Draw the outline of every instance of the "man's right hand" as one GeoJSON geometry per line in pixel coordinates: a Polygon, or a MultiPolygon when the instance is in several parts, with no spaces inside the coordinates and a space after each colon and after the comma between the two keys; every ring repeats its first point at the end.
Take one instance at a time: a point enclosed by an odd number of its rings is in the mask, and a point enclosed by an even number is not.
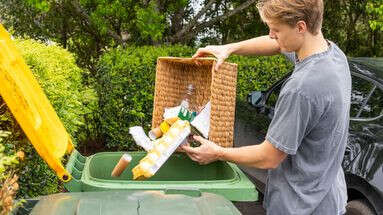
{"type": "MultiPolygon", "coordinates": [[[[229,56],[231,53],[228,45],[218,45],[216,46],[207,46],[203,48],[199,48],[195,54],[192,57],[194,60],[199,57],[205,57],[211,55],[212,55],[217,58],[217,62],[215,68],[216,72],[222,64],[229,56]]],[[[196,61],[197,63],[198,65],[198,61],[196,61]]]]}

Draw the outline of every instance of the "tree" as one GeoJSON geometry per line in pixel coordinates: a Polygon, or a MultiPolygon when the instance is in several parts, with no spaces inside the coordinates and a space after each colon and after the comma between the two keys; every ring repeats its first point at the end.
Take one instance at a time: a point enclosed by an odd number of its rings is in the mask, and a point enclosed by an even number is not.
{"type": "Polygon", "coordinates": [[[91,69],[99,55],[106,49],[120,45],[144,45],[168,43],[172,44],[179,43],[193,45],[198,35],[213,27],[218,23],[230,18],[254,4],[256,0],[239,1],[234,4],[234,8],[222,10],[223,5],[230,5],[230,1],[207,0],[202,2],[203,6],[201,10],[195,12],[192,6],[200,1],[193,0],[143,0],[139,1],[129,0],[112,0],[108,1],[100,0],[10,0],[0,2],[0,17],[8,27],[12,27],[16,35],[28,36],[36,39],[54,41],[78,55],[81,64],[91,69]]]}
{"type": "Polygon", "coordinates": [[[252,5],[258,1],[256,0],[250,0],[244,1],[239,5],[231,4],[237,6],[231,9],[227,9],[227,2],[225,1],[210,0],[205,3],[201,10],[194,16],[192,18],[183,28],[174,35],[170,36],[166,39],[172,43],[180,42],[184,43],[194,37],[208,28],[211,28],[218,23],[223,21],[231,17],[248,8],[252,5]]]}
{"type": "MultiPolygon", "coordinates": [[[[199,44],[222,44],[246,39],[267,33],[268,29],[262,22],[255,6],[256,0],[111,0],[2,0],[0,4],[0,19],[8,28],[12,28],[15,36],[26,36],[45,41],[53,41],[77,54],[80,65],[90,70],[93,77],[96,73],[94,66],[99,57],[104,51],[116,46],[135,45],[184,44],[192,46],[199,44]],[[195,8],[199,5],[200,9],[195,8]]],[[[336,42],[349,56],[383,56],[383,51],[378,47],[382,47],[382,11],[381,0],[345,0],[337,1],[325,0],[325,9],[323,30],[326,37],[336,42]]]]}
{"type": "Polygon", "coordinates": [[[6,26],[12,28],[15,36],[26,36],[45,41],[51,41],[59,43],[64,47],[77,54],[79,61],[81,65],[88,68],[92,71],[98,57],[104,50],[117,45],[125,45],[126,43],[137,44],[150,44],[153,40],[160,39],[163,31],[163,16],[154,10],[153,4],[144,5],[142,2],[130,0],[121,1],[117,0],[111,1],[95,0],[59,0],[55,1],[47,0],[9,0],[0,3],[0,8],[1,18],[4,22],[6,26]],[[144,24],[150,28],[143,28],[143,22],[144,24]]]}
{"type": "Polygon", "coordinates": [[[356,0],[345,0],[337,1],[325,0],[325,8],[323,28],[324,35],[338,44],[343,51],[349,56],[383,56],[383,50],[380,48],[383,46],[383,42],[380,38],[382,37],[382,31],[374,30],[369,27],[369,22],[374,19],[374,15],[367,12],[367,5],[375,0],[370,0],[366,1],[362,0],[354,1],[356,0]]]}
{"type": "Polygon", "coordinates": [[[366,7],[367,13],[374,17],[372,18],[374,19],[369,20],[369,23],[372,30],[378,30],[383,31],[383,1],[381,0],[371,0],[367,3],[366,7]]]}

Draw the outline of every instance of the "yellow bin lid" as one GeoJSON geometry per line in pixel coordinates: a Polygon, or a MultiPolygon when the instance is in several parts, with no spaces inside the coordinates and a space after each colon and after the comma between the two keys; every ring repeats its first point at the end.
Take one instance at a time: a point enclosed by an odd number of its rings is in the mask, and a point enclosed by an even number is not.
{"type": "Polygon", "coordinates": [[[0,23],[0,94],[6,103],[8,107],[32,144],[38,153],[56,173],[61,180],[66,182],[70,180],[71,176],[63,166],[61,162],[62,156],[66,153],[70,153],[74,148],[70,137],[42,89],[21,56],[11,39],[9,34],[0,23]]]}

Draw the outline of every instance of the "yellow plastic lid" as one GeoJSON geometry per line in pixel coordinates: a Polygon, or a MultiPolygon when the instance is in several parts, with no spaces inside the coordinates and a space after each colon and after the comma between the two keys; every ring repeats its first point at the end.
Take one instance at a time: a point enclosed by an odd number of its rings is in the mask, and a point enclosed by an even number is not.
{"type": "Polygon", "coordinates": [[[8,107],[32,144],[38,153],[56,173],[61,180],[66,182],[70,180],[71,176],[63,166],[61,162],[62,156],[66,153],[70,153],[74,148],[70,137],[56,113],[37,81],[19,53],[12,41],[9,34],[0,23],[0,94],[6,103],[8,107]]]}

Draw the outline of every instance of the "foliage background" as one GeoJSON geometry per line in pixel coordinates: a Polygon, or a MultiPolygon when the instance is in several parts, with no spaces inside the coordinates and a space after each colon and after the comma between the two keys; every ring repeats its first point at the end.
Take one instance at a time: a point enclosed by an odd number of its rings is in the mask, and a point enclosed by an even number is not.
{"type": "MultiPolygon", "coordinates": [[[[33,40],[16,40],[15,43],[27,63],[53,106],[68,132],[71,134],[75,144],[82,141],[86,135],[85,116],[91,113],[91,106],[97,103],[96,95],[93,89],[84,86],[82,82],[82,77],[85,72],[76,65],[74,56],[66,50],[56,45],[46,45],[33,40]]],[[[19,176],[20,189],[18,193],[18,197],[31,197],[53,193],[60,191],[61,187],[57,177],[35,151],[4,102],[0,96],[0,131],[8,134],[1,137],[0,147],[4,147],[4,152],[3,156],[12,156],[18,151],[23,151],[26,159],[18,164],[16,163],[5,170],[2,176],[6,177],[10,170],[14,170],[19,176]]]]}
{"type": "MultiPolygon", "coordinates": [[[[268,33],[267,26],[262,23],[255,5],[258,0],[140,0],[136,1],[128,0],[23,0],[1,0],[0,5],[0,20],[8,29],[12,28],[15,36],[26,36],[36,39],[53,41],[60,44],[78,56],[77,60],[81,67],[88,68],[91,76],[95,74],[95,66],[100,55],[111,48],[119,46],[144,45],[169,45],[180,44],[194,47],[203,46],[207,44],[224,44],[239,41],[268,33]]],[[[383,25],[383,0],[366,0],[362,1],[348,0],[337,1],[325,0],[325,9],[323,31],[325,37],[335,42],[349,56],[383,56],[383,48],[382,32],[383,25]]]]}

